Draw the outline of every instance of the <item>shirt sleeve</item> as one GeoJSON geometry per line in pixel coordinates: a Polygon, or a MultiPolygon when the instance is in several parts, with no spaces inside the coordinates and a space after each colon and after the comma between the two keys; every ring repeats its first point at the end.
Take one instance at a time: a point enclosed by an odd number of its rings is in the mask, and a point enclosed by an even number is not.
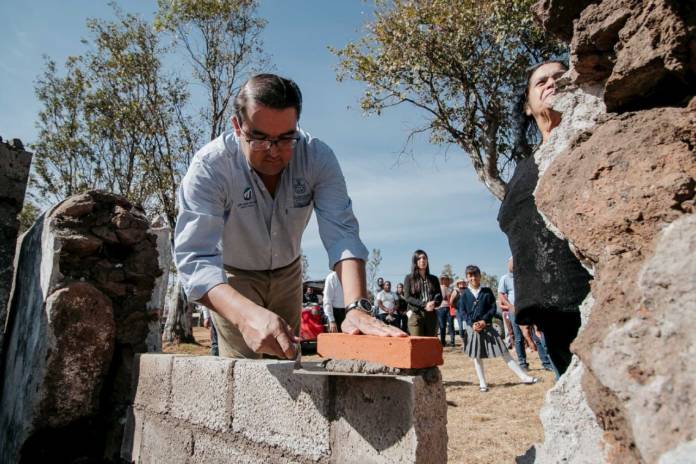
{"type": "Polygon", "coordinates": [[[337,160],[331,149],[323,143],[315,139],[310,142],[315,152],[312,161],[312,170],[315,178],[314,191],[314,204],[320,236],[329,258],[329,268],[333,270],[336,263],[346,259],[355,258],[367,261],[368,251],[359,237],[359,226],[352,209],[352,202],[348,195],[345,180],[337,160]]]}
{"type": "Polygon", "coordinates": [[[505,276],[503,276],[500,281],[498,285],[498,292],[507,294],[508,293],[506,283],[507,280],[505,276]]]}
{"type": "Polygon", "coordinates": [[[333,310],[332,301],[334,296],[335,288],[333,276],[330,272],[325,281],[324,290],[323,309],[326,316],[329,322],[335,322],[335,318],[333,310]]]}
{"type": "Polygon", "coordinates": [[[182,182],[178,193],[179,209],[175,230],[175,259],[179,278],[190,301],[198,301],[212,288],[227,281],[223,268],[222,247],[222,237],[224,226],[225,196],[220,181],[211,174],[211,169],[199,159],[195,158],[182,182]]]}

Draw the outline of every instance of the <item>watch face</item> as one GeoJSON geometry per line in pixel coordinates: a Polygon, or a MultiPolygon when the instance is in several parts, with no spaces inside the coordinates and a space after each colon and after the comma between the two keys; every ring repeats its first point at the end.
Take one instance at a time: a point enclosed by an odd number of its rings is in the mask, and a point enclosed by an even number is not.
{"type": "Polygon", "coordinates": [[[369,300],[363,298],[358,301],[358,305],[364,310],[370,312],[371,312],[372,308],[372,306],[369,300]]]}

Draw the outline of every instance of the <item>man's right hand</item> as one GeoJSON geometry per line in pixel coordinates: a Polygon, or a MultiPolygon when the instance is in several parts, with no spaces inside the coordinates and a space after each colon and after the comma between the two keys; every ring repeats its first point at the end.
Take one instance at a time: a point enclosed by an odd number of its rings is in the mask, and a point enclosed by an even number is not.
{"type": "Polygon", "coordinates": [[[220,284],[211,289],[201,300],[202,304],[215,311],[222,317],[238,328],[242,335],[245,342],[250,349],[259,354],[263,353],[281,358],[294,359],[296,352],[296,344],[299,340],[293,333],[292,329],[282,318],[248,299],[227,284],[220,284]]]}
{"type": "Polygon", "coordinates": [[[279,316],[264,308],[255,308],[254,310],[248,311],[239,323],[238,327],[246,343],[254,352],[266,354],[281,358],[294,359],[296,352],[296,345],[299,341],[293,333],[292,328],[279,316]]]}
{"type": "Polygon", "coordinates": [[[330,333],[334,333],[338,332],[338,328],[336,323],[334,322],[329,322],[329,331],[330,333]]]}

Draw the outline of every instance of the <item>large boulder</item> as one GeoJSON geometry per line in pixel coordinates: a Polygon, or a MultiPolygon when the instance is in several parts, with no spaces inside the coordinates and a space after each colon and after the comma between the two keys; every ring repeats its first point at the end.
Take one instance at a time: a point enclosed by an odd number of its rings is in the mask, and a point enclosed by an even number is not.
{"type": "Polygon", "coordinates": [[[155,236],[148,232],[148,223],[142,212],[120,196],[97,192],[89,192],[68,199],[40,218],[22,238],[12,294],[10,298],[6,337],[6,351],[0,365],[0,462],[97,462],[118,460],[130,394],[134,355],[148,350],[147,342],[154,314],[148,307],[156,279],[160,274],[155,236]],[[143,238],[135,243],[130,239],[134,234],[143,238]]]}
{"type": "MultiPolygon", "coordinates": [[[[689,354],[694,342],[694,325],[688,309],[696,294],[692,281],[696,231],[693,213],[696,207],[696,102],[696,98],[685,108],[660,108],[620,114],[607,114],[597,119],[597,124],[568,141],[566,149],[550,161],[536,189],[535,199],[546,220],[572,243],[573,249],[593,270],[592,294],[595,301],[583,330],[572,347],[586,368],[580,377],[582,393],[604,433],[599,445],[607,462],[657,462],[663,455],[671,456],[688,443],[696,430],[696,406],[683,399],[693,397],[695,360],[689,354]]],[[[553,462],[559,454],[549,453],[550,444],[562,436],[547,432],[539,462],[553,462]]],[[[578,420],[565,410],[566,420],[578,420]]],[[[569,462],[585,462],[577,458],[569,462]]]]}

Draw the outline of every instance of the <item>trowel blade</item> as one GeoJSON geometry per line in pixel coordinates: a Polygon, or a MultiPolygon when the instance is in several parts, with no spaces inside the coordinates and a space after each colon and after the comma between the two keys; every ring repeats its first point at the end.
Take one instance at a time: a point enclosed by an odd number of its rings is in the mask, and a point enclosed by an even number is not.
{"type": "Polygon", "coordinates": [[[376,373],[377,374],[364,373],[360,373],[328,371],[321,364],[321,362],[303,362],[301,368],[296,368],[293,370],[293,374],[301,375],[324,376],[355,377],[366,377],[373,378],[377,377],[394,378],[398,376],[398,374],[376,373]]]}

